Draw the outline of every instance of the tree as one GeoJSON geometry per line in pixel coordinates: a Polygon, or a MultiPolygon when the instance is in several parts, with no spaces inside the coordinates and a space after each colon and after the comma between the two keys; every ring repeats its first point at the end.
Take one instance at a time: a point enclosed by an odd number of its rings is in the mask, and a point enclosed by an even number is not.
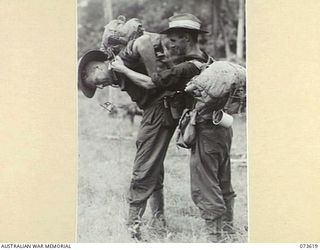
{"type": "Polygon", "coordinates": [[[128,19],[136,17],[141,19],[145,30],[152,32],[159,32],[167,27],[169,17],[176,13],[188,12],[193,14],[199,18],[202,22],[202,28],[210,32],[209,34],[199,35],[200,47],[216,58],[229,58],[236,54],[242,62],[245,57],[245,19],[244,15],[245,9],[245,0],[163,0],[159,1],[151,0],[118,0],[114,1],[110,0],[78,0],[78,55],[82,56],[84,52],[93,49],[99,48],[103,31],[103,27],[112,19],[116,18],[120,15],[124,15],[128,19]]]}
{"type": "Polygon", "coordinates": [[[218,20],[220,29],[221,30],[224,41],[225,52],[226,56],[228,59],[231,58],[232,54],[230,48],[229,37],[226,30],[226,26],[225,26],[223,21],[221,17],[220,16],[218,20]]]}
{"type": "MultiPolygon", "coordinates": [[[[112,19],[113,21],[113,11],[112,0],[105,0],[105,15],[106,23],[109,23],[112,19]]],[[[108,89],[108,93],[109,101],[112,102],[113,100],[114,92],[112,87],[109,87],[108,89]]]]}
{"type": "Polygon", "coordinates": [[[244,35],[244,11],[245,7],[244,0],[239,0],[239,8],[238,25],[237,43],[237,49],[236,54],[238,59],[243,60],[244,35]]]}
{"type": "Polygon", "coordinates": [[[220,20],[219,16],[220,12],[221,0],[213,0],[211,1],[212,15],[212,24],[211,28],[213,41],[213,52],[216,57],[217,55],[218,47],[217,42],[219,34],[219,24],[220,20]]]}
{"type": "Polygon", "coordinates": [[[113,9],[112,0],[105,0],[105,18],[107,22],[107,23],[111,21],[112,19],[113,21],[113,9]]]}

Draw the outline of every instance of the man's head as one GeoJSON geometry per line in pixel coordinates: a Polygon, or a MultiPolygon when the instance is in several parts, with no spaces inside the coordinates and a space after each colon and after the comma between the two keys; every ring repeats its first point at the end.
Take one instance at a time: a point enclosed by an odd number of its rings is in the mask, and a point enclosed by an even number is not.
{"type": "Polygon", "coordinates": [[[177,14],[169,18],[169,28],[160,33],[166,34],[170,42],[170,50],[171,54],[177,56],[186,55],[188,51],[192,49],[196,45],[198,41],[198,33],[206,33],[206,31],[200,30],[201,22],[198,18],[191,14],[187,13],[177,14]]]}
{"type": "Polygon", "coordinates": [[[112,71],[108,67],[107,59],[107,55],[98,50],[94,50],[87,53],[79,60],[78,71],[78,88],[83,92],[86,97],[90,98],[94,96],[97,87],[101,87],[108,86],[114,84],[114,79],[112,71]]]}
{"type": "Polygon", "coordinates": [[[167,36],[170,42],[169,46],[170,52],[171,55],[176,56],[180,56],[185,55],[189,52],[188,51],[192,49],[198,41],[198,33],[191,30],[183,29],[171,29],[167,34],[167,36]]]}
{"type": "Polygon", "coordinates": [[[82,80],[88,85],[93,87],[102,86],[108,85],[108,80],[109,72],[108,68],[107,63],[102,62],[98,61],[92,61],[87,64],[84,68],[82,72],[82,80]]]}

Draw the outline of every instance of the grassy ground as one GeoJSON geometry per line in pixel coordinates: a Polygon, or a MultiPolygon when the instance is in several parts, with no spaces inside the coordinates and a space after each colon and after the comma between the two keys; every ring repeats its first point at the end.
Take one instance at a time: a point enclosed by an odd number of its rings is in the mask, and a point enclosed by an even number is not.
{"type": "MultiPolygon", "coordinates": [[[[78,207],[77,216],[78,242],[95,242],[99,243],[112,242],[135,242],[128,236],[125,224],[129,207],[126,202],[126,195],[129,185],[135,151],[135,136],[140,119],[136,119],[133,128],[128,119],[116,118],[110,118],[107,111],[99,106],[99,97],[94,99],[85,99],[80,93],[79,98],[79,155],[78,178],[78,207]]],[[[174,143],[171,142],[165,163],[165,211],[170,233],[164,238],[157,237],[148,227],[151,216],[148,208],[143,218],[144,225],[142,231],[144,238],[149,242],[208,242],[205,235],[203,221],[200,217],[198,210],[191,200],[189,176],[189,150],[177,149],[174,143]]],[[[245,117],[235,117],[234,126],[234,136],[232,150],[232,182],[237,195],[235,206],[235,228],[238,232],[227,242],[247,242],[247,175],[246,156],[246,134],[245,117]]]]}

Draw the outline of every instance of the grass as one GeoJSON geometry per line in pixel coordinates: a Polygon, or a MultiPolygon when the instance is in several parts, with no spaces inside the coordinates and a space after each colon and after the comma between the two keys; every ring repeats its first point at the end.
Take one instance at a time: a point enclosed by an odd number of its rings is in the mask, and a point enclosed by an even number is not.
{"type": "MultiPolygon", "coordinates": [[[[86,99],[79,93],[79,112],[78,116],[79,130],[78,200],[77,223],[77,242],[114,243],[134,242],[127,233],[126,226],[126,220],[129,206],[126,202],[126,196],[129,186],[135,152],[135,135],[139,126],[140,118],[136,120],[133,128],[128,119],[116,118],[109,117],[108,112],[98,105],[102,96],[91,99],[86,99]]],[[[159,238],[148,226],[151,215],[148,207],[143,219],[142,231],[144,238],[147,242],[189,242],[208,242],[204,230],[204,223],[200,216],[197,208],[191,200],[190,189],[189,154],[188,150],[177,149],[172,139],[165,162],[165,210],[169,233],[166,237],[159,238]]],[[[237,232],[232,238],[228,238],[226,242],[247,242],[247,175],[246,156],[246,132],[245,117],[236,116],[234,122],[234,135],[232,149],[232,182],[237,195],[235,206],[235,228],[237,232]]]]}

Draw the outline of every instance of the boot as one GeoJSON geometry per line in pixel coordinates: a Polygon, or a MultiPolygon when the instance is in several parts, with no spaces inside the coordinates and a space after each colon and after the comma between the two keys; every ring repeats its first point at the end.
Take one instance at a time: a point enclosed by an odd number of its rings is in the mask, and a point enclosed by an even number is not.
{"type": "Polygon", "coordinates": [[[225,200],[226,209],[226,213],[222,216],[222,221],[223,225],[222,226],[222,230],[228,233],[229,234],[234,234],[236,233],[234,227],[233,227],[234,209],[234,198],[232,197],[231,199],[225,200]]]}
{"type": "Polygon", "coordinates": [[[164,202],[163,189],[159,189],[161,190],[154,191],[151,196],[149,200],[149,204],[152,212],[152,220],[150,224],[151,226],[159,232],[163,233],[165,231],[166,223],[164,215],[164,202]]]}
{"type": "Polygon", "coordinates": [[[141,241],[141,233],[140,229],[141,225],[141,218],[144,213],[146,207],[146,203],[145,202],[139,205],[134,204],[130,204],[129,209],[129,213],[127,227],[128,225],[128,230],[132,238],[137,240],[140,241],[141,241]]]}
{"type": "Polygon", "coordinates": [[[217,243],[222,241],[222,217],[220,217],[214,220],[208,219],[205,220],[206,228],[208,235],[208,240],[212,242],[216,242],[217,243]]]}

